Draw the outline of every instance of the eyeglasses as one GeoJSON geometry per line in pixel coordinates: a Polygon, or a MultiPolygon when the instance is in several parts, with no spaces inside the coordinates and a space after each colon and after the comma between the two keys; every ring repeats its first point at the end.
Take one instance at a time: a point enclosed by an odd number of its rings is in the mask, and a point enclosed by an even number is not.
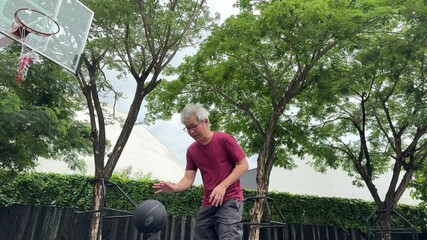
{"type": "Polygon", "coordinates": [[[195,124],[189,127],[185,127],[184,126],[183,131],[189,133],[191,131],[197,130],[196,129],[201,122],[197,123],[199,124],[195,124]]]}

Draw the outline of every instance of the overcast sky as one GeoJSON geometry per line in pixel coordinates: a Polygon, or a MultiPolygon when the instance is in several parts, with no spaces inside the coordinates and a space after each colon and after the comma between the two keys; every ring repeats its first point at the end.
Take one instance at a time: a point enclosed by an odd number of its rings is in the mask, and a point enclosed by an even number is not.
{"type": "MultiPolygon", "coordinates": [[[[185,166],[185,155],[187,147],[194,141],[189,135],[182,131],[183,125],[181,124],[179,115],[175,115],[170,121],[157,121],[154,125],[146,126],[146,128],[164,144],[176,157],[183,166],[185,166]]],[[[113,85],[117,91],[121,92],[125,95],[125,99],[120,99],[116,105],[117,110],[127,114],[136,85],[133,79],[130,78],[126,80],[113,81],[113,85]]],[[[207,2],[210,8],[211,14],[220,13],[221,21],[223,21],[230,16],[238,13],[238,9],[233,8],[234,0],[208,0],[207,2]]],[[[172,64],[176,65],[180,64],[185,56],[193,54],[196,49],[185,49],[175,56],[172,64]]],[[[139,122],[143,122],[144,115],[147,111],[142,107],[138,119],[139,122]]],[[[250,168],[256,167],[256,160],[253,156],[250,160],[250,168]]]]}

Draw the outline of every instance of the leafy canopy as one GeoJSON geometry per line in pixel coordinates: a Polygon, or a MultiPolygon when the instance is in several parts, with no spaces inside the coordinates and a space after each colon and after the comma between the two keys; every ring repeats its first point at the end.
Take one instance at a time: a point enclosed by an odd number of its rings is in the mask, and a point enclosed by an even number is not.
{"type": "Polygon", "coordinates": [[[76,111],[81,109],[81,97],[77,92],[76,85],[72,76],[51,62],[43,59],[41,63],[33,64],[29,71],[26,83],[22,84],[15,81],[16,68],[15,68],[18,55],[15,44],[0,52],[1,58],[0,77],[1,75],[0,89],[0,168],[5,169],[21,171],[32,168],[37,165],[37,159],[42,158],[65,161],[72,169],[84,169],[84,163],[80,158],[82,154],[87,154],[90,147],[87,137],[87,125],[74,119],[76,111]]]}

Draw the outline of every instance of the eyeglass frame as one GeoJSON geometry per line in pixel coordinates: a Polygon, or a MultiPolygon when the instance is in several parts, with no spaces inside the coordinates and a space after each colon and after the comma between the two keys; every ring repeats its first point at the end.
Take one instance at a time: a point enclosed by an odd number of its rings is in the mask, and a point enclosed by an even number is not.
{"type": "Polygon", "coordinates": [[[183,129],[184,132],[189,133],[191,131],[193,131],[197,129],[197,127],[204,121],[199,121],[198,123],[193,125],[189,127],[185,126],[183,129]]]}

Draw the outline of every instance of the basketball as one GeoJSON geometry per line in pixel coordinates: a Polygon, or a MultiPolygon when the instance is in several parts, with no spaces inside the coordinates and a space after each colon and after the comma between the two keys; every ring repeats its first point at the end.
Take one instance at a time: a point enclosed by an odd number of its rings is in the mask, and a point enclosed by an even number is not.
{"type": "Polygon", "coordinates": [[[146,234],[151,233],[149,234],[156,233],[162,229],[166,222],[167,214],[165,206],[157,200],[145,200],[138,205],[133,214],[133,218],[132,220],[135,227],[141,232],[146,234]]]}

